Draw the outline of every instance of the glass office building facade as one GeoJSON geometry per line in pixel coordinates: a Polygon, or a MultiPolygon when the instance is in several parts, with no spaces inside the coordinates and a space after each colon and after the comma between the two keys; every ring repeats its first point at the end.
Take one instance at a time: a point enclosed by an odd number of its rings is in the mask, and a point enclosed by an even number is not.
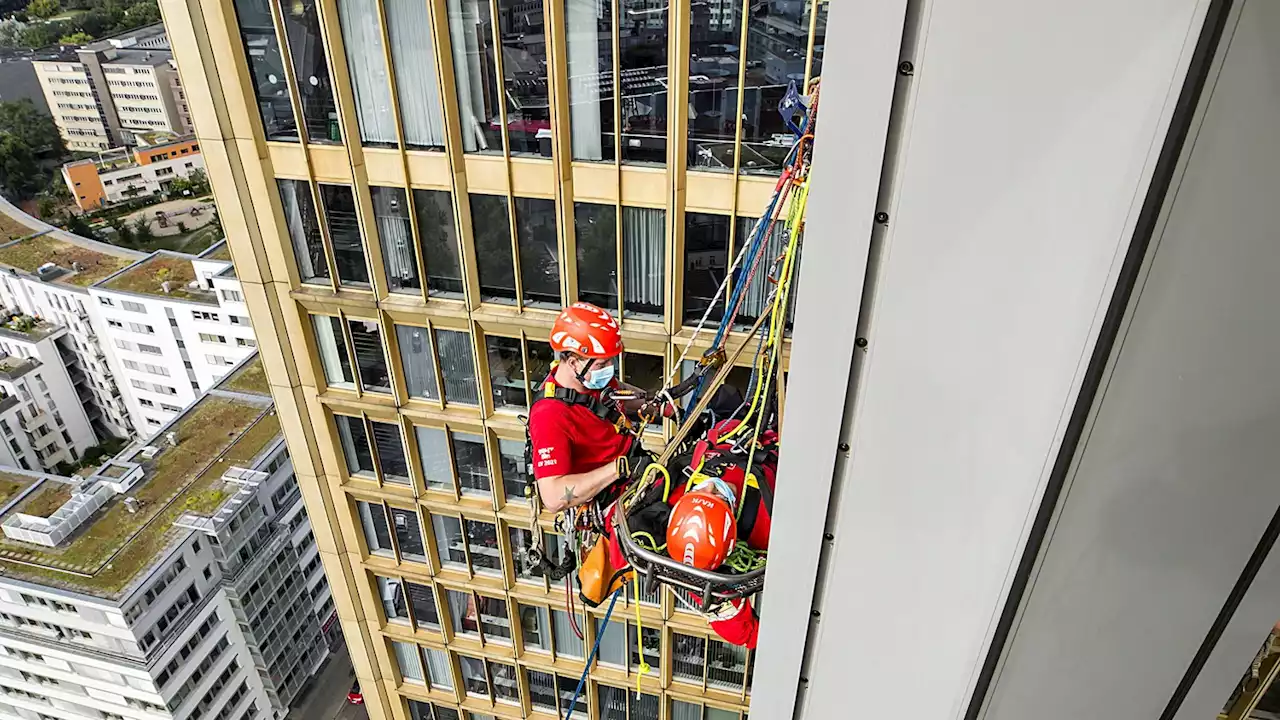
{"type": "MultiPolygon", "coordinates": [[[[567,713],[604,611],[566,605],[565,587],[525,568],[531,524],[522,420],[553,359],[546,337],[559,306],[582,299],[608,308],[623,318],[625,380],[652,389],[675,372],[682,352],[701,355],[713,333],[693,333],[699,319],[719,320],[724,298],[715,292],[773,190],[791,140],[775,108],[791,82],[802,88],[821,72],[828,4],[814,0],[672,2],[648,0],[195,0],[163,7],[202,143],[218,157],[209,165],[220,213],[259,336],[268,374],[312,518],[341,619],[372,718],[551,718],[567,713]]],[[[667,591],[620,600],[573,716],[619,720],[735,720],[746,717],[754,662],[751,652],[721,642],[667,591]]],[[[745,295],[732,345],[765,307],[767,289],[745,295]]],[[[646,440],[657,448],[674,428],[654,426],[646,440]]],[[[542,516],[553,549],[562,542],[542,516]]]]}

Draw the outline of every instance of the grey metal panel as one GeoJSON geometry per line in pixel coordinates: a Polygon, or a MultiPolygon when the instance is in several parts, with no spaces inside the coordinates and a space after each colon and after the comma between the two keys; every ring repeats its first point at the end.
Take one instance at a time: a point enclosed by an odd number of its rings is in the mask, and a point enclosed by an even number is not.
{"type": "MultiPolygon", "coordinates": [[[[1028,3],[1017,0],[956,0],[927,4],[897,195],[870,318],[868,358],[853,412],[854,444],[844,479],[822,618],[813,640],[813,661],[806,719],[907,717],[940,720],[962,713],[1070,410],[1142,198],[1203,13],[1195,0],[1078,0],[1068,3],[1028,3]]],[[[790,483],[811,481],[781,472],[780,503],[790,483]]],[[[788,428],[788,444],[806,422],[788,428]]]]}
{"type": "MultiPolygon", "coordinates": [[[[1280,50],[1273,41],[1280,31],[1280,8],[1261,0],[1250,0],[1244,10],[1208,102],[1165,215],[1165,225],[1149,253],[1147,267],[1089,431],[1077,457],[1048,542],[986,708],[986,720],[1109,718],[1159,718],[1280,502],[1280,331],[1280,241],[1280,144],[1275,140],[1280,121],[1280,50]]],[[[1280,614],[1280,569],[1271,560],[1186,700],[1179,718],[1212,719],[1280,614]]]]}

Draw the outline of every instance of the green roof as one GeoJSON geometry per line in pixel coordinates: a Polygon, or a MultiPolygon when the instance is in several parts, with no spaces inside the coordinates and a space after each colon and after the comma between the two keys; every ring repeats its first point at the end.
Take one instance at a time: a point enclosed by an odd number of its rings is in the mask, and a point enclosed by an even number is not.
{"type": "Polygon", "coordinates": [[[215,260],[231,262],[232,259],[227,242],[224,240],[213,248],[202,255],[202,259],[215,260]]]}
{"type": "Polygon", "coordinates": [[[115,255],[65,241],[47,234],[14,242],[0,247],[0,263],[31,273],[45,263],[52,262],[69,271],[76,261],[83,269],[78,272],[69,273],[56,278],[55,282],[81,287],[86,287],[128,266],[135,259],[126,255],[115,255]]]}
{"type": "Polygon", "coordinates": [[[217,305],[216,297],[212,291],[203,288],[191,289],[188,284],[196,280],[192,256],[158,252],[99,284],[103,289],[150,295],[166,299],[175,299],[217,305]],[[164,291],[163,284],[167,280],[169,284],[169,293],[164,291]]]}
{"type": "Polygon", "coordinates": [[[0,471],[0,507],[7,503],[32,484],[36,478],[19,474],[0,471]]]}
{"type": "Polygon", "coordinates": [[[257,395],[270,396],[270,391],[260,354],[255,353],[251,360],[220,384],[218,388],[230,391],[257,395]]]}
{"type": "Polygon", "coordinates": [[[186,531],[173,527],[173,523],[183,512],[211,513],[235,491],[220,479],[229,467],[247,465],[280,435],[279,421],[268,406],[208,395],[182,415],[171,428],[179,442],[175,448],[159,437],[154,441],[161,451],[149,461],[136,454],[130,459],[143,465],[145,476],[128,494],[142,503],[137,513],[130,513],[119,496],[115,496],[68,541],[56,548],[45,548],[0,537],[0,563],[8,576],[116,600],[138,575],[159,559],[167,545],[186,531]]]}

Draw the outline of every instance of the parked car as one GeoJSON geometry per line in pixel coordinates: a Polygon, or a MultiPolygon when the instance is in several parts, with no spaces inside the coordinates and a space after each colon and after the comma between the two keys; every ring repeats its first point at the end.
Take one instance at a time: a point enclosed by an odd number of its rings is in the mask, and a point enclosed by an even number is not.
{"type": "Polygon", "coordinates": [[[347,696],[347,699],[350,704],[356,705],[360,705],[364,704],[364,700],[360,688],[358,681],[354,681],[352,686],[347,696]]]}

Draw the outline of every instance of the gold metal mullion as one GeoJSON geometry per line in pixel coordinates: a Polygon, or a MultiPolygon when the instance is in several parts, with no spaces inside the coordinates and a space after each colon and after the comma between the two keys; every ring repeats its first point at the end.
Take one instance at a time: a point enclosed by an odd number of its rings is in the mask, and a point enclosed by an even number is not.
{"type": "Polygon", "coordinates": [[[622,170],[621,112],[622,92],[621,84],[620,31],[619,27],[623,0],[609,0],[612,7],[611,27],[613,94],[613,127],[615,155],[614,160],[615,179],[616,271],[616,316],[620,321],[624,316],[625,299],[624,294],[624,262],[622,170]]]}
{"type": "Polygon", "coordinates": [[[398,415],[397,419],[404,445],[404,451],[411,485],[415,498],[423,497],[426,490],[426,479],[421,470],[421,458],[416,439],[416,432],[411,421],[405,415],[398,415]]]}
{"type": "Polygon", "coordinates": [[[388,372],[392,394],[397,406],[403,406],[408,399],[407,384],[402,375],[402,363],[398,362],[400,358],[398,343],[398,337],[395,331],[394,322],[386,312],[379,311],[377,321],[379,332],[381,349],[388,372]]]}
{"type": "Polygon", "coordinates": [[[467,534],[467,518],[460,513],[455,517],[457,517],[459,521],[461,533],[460,538],[463,548],[468,574],[474,580],[475,574],[472,563],[471,554],[467,534]]]}
{"type": "Polygon", "coordinates": [[[460,481],[460,477],[456,467],[456,460],[452,440],[452,429],[446,425],[444,429],[446,442],[446,449],[448,457],[453,488],[455,502],[460,502],[461,498],[460,481]]]}
{"type": "Polygon", "coordinates": [[[512,255],[515,297],[515,307],[523,311],[524,303],[521,270],[519,258],[519,240],[516,219],[515,199],[513,185],[510,143],[508,135],[509,128],[503,56],[499,21],[500,15],[497,0],[489,0],[494,50],[499,115],[501,124],[502,151],[506,178],[506,194],[508,210],[508,221],[512,255]]]}
{"type": "Polygon", "coordinates": [[[355,352],[353,339],[351,335],[349,324],[345,311],[340,308],[338,311],[344,343],[347,349],[356,394],[358,398],[363,396],[362,381],[360,375],[358,362],[355,352]]]}
{"type": "Polygon", "coordinates": [[[398,565],[401,561],[401,558],[398,541],[391,519],[391,512],[390,507],[385,500],[380,502],[380,504],[384,511],[384,519],[392,546],[393,556],[398,565]]]}
{"type": "Polygon", "coordinates": [[[678,330],[682,313],[682,294],[676,291],[683,285],[684,211],[687,188],[688,98],[688,80],[690,20],[690,0],[671,0],[668,12],[669,43],[668,50],[668,149],[667,156],[670,184],[666,215],[665,253],[666,279],[663,325],[668,334],[675,334],[678,330]]]}
{"type": "Polygon", "coordinates": [[[624,243],[624,208],[622,204],[621,181],[621,173],[619,167],[619,183],[615,215],[616,237],[616,255],[615,259],[616,267],[616,317],[620,320],[625,317],[625,298],[624,291],[625,283],[624,272],[625,268],[624,255],[625,250],[624,243]]]}
{"type": "Polygon", "coordinates": [[[530,369],[528,345],[528,332],[522,327],[519,338],[521,350],[521,358],[525,389],[526,403],[525,405],[526,413],[532,408],[533,399],[531,389],[533,385],[530,369]]]}
{"type": "Polygon", "coordinates": [[[518,224],[516,218],[516,204],[512,185],[510,159],[507,157],[507,194],[509,227],[513,267],[513,278],[515,294],[515,307],[524,310],[523,280],[520,259],[518,224]]]}
{"type": "Polygon", "coordinates": [[[375,480],[379,487],[383,487],[385,483],[383,476],[380,459],[377,452],[373,434],[373,428],[371,420],[366,412],[361,411],[360,418],[366,433],[366,442],[374,467],[375,480]]]}
{"type": "Polygon", "coordinates": [[[419,275],[420,295],[424,302],[429,302],[429,290],[427,282],[427,272],[424,247],[421,238],[416,209],[416,201],[414,197],[414,190],[408,183],[408,166],[407,155],[402,142],[401,149],[401,158],[404,165],[404,170],[406,181],[406,206],[410,222],[411,236],[417,271],[419,275]]]}
{"type": "Polygon", "coordinates": [[[477,336],[474,343],[479,351],[476,355],[476,361],[478,393],[480,397],[480,405],[482,416],[489,417],[496,411],[496,401],[493,396],[493,386],[488,359],[488,341],[490,336],[477,329],[473,329],[473,333],[477,336]]]}
{"type": "MultiPolygon", "coordinates": [[[[552,129],[552,161],[558,177],[554,187],[554,200],[558,227],[557,237],[560,256],[560,292],[562,303],[576,301],[578,297],[576,258],[576,238],[574,219],[570,114],[562,110],[571,106],[567,78],[567,59],[568,49],[564,0],[543,0],[544,26],[544,38],[550,60],[548,72],[550,121],[552,129]]],[[[598,36],[594,47],[598,54],[598,36]]]]}
{"type": "Polygon", "coordinates": [[[445,401],[444,380],[441,373],[441,368],[439,360],[435,332],[432,322],[428,318],[426,330],[428,341],[431,347],[431,361],[433,364],[437,386],[436,391],[437,397],[435,401],[439,408],[443,410],[445,406],[445,401]]]}
{"type": "MultiPolygon", "coordinates": [[[[409,594],[407,581],[402,577],[395,578],[399,585],[405,604],[405,612],[410,622],[410,628],[416,632],[417,626],[416,614],[409,594]]],[[[420,665],[424,665],[423,670],[424,679],[427,677],[427,671],[419,649],[417,658],[420,665]]]]}
{"type": "MultiPolygon", "coordinates": [[[[317,219],[326,263],[329,273],[329,282],[331,291],[337,293],[340,287],[336,260],[329,225],[327,209],[323,201],[323,196],[319,189],[319,184],[312,178],[308,183],[313,199],[313,204],[317,212],[317,219]]],[[[312,174],[310,157],[304,148],[304,153],[307,157],[308,175],[312,174]]]]}
{"type": "MultiPolygon", "coordinates": [[[[490,473],[491,496],[495,512],[499,512],[506,507],[505,488],[502,483],[501,454],[497,444],[498,439],[487,425],[482,428],[482,436],[484,441],[486,460],[489,465],[490,473]]],[[[504,540],[500,532],[498,537],[500,548],[503,547],[504,540]]]]}
{"type": "Polygon", "coordinates": [[[743,680],[741,690],[739,694],[740,700],[746,700],[749,689],[749,682],[750,674],[749,670],[751,667],[755,651],[749,648],[745,652],[744,657],[743,680]]]}
{"type": "MultiPolygon", "coordinates": [[[[476,610],[476,614],[477,634],[480,639],[482,649],[488,646],[487,640],[481,617],[480,595],[474,588],[467,588],[472,600],[473,606],[476,610]]],[[[464,524],[464,539],[466,533],[464,524]]]]}

